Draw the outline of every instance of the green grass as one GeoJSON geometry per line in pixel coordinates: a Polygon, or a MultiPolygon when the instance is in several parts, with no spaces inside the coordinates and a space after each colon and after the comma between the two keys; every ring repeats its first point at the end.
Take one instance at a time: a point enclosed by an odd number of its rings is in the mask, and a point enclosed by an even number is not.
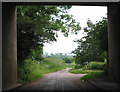
{"type": "Polygon", "coordinates": [[[80,69],[73,69],[69,70],[70,73],[79,74],[88,74],[80,78],[80,80],[89,81],[87,80],[92,80],[93,79],[102,77],[104,70],[89,70],[85,67],[84,67],[80,69]]]}
{"type": "Polygon", "coordinates": [[[44,74],[50,73],[51,72],[55,72],[59,70],[65,69],[66,67],[66,65],[64,61],[59,59],[51,58],[45,58],[44,61],[42,61],[38,63],[38,61],[30,59],[25,60],[25,62],[24,66],[20,67],[18,65],[18,78],[17,82],[20,83],[25,84],[30,82],[39,78],[42,78],[44,74]]]}
{"type": "Polygon", "coordinates": [[[84,74],[89,73],[94,71],[92,70],[85,70],[81,68],[82,69],[72,69],[69,71],[70,73],[79,74],[84,74]]]}
{"type": "Polygon", "coordinates": [[[89,73],[81,78],[79,79],[82,80],[86,81],[94,79],[101,78],[103,74],[103,71],[97,71],[99,70],[89,73]]]}
{"type": "Polygon", "coordinates": [[[66,64],[66,67],[69,67],[73,69],[74,67],[74,65],[72,64],[66,64]]]}

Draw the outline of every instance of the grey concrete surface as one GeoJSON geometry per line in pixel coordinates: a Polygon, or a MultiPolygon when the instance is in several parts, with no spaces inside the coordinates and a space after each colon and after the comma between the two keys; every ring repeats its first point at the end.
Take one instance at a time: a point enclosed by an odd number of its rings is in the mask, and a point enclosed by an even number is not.
{"type": "Polygon", "coordinates": [[[113,3],[109,5],[108,6],[108,50],[109,54],[108,57],[109,55],[109,60],[108,65],[109,65],[108,69],[109,73],[109,76],[113,78],[113,80],[114,80],[119,83],[120,83],[120,42],[119,44],[120,40],[120,27],[119,29],[120,25],[120,3],[113,3]]]}
{"type": "Polygon", "coordinates": [[[60,1],[56,0],[0,0],[3,2],[14,2],[12,1],[17,2],[119,2],[119,0],[58,0],[60,1]]]}
{"type": "Polygon", "coordinates": [[[91,80],[89,82],[93,85],[100,88],[100,89],[104,90],[108,90],[111,91],[109,90],[114,91],[120,91],[120,84],[119,84],[115,82],[110,79],[108,78],[110,77],[105,76],[107,77],[103,78],[91,80]]]}
{"type": "Polygon", "coordinates": [[[0,92],[2,89],[2,2],[0,0],[0,92]]]}
{"type": "Polygon", "coordinates": [[[2,90],[5,90],[11,86],[12,86],[16,85],[17,77],[17,42],[16,37],[17,39],[16,28],[16,6],[15,6],[11,4],[2,4],[2,26],[3,24],[2,29],[2,90]]]}

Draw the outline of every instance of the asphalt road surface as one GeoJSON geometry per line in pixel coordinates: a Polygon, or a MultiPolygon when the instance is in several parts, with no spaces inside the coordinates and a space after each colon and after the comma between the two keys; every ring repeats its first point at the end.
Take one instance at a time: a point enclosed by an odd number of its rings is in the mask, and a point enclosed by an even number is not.
{"type": "Polygon", "coordinates": [[[52,91],[57,90],[97,90],[97,88],[92,85],[91,84],[80,80],[80,78],[84,76],[86,74],[74,74],[67,72],[72,68],[67,68],[63,70],[62,70],[52,73],[47,74],[42,78],[35,81],[22,86],[16,89],[17,90],[46,90],[44,91],[48,90],[52,91]]]}

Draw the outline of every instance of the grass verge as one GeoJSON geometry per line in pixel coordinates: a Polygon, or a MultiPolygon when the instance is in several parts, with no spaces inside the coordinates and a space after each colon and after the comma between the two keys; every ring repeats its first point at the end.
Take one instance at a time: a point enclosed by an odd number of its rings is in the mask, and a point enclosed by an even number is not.
{"type": "Polygon", "coordinates": [[[79,69],[73,69],[69,70],[70,73],[79,74],[88,74],[80,78],[80,80],[89,81],[87,80],[92,80],[93,79],[102,77],[104,71],[102,70],[87,70],[83,68],[79,69]]]}
{"type": "Polygon", "coordinates": [[[86,81],[98,78],[101,78],[103,74],[103,71],[97,71],[99,70],[89,73],[86,75],[80,78],[80,80],[82,80],[86,81]]]}
{"type": "Polygon", "coordinates": [[[88,74],[79,79],[82,80],[86,81],[98,78],[100,78],[104,75],[105,75],[107,64],[107,62],[101,62],[91,61],[93,62],[89,62],[87,66],[85,66],[82,68],[80,68],[80,67],[76,69],[77,68],[74,68],[69,71],[70,73],[79,74],[88,74]]]}

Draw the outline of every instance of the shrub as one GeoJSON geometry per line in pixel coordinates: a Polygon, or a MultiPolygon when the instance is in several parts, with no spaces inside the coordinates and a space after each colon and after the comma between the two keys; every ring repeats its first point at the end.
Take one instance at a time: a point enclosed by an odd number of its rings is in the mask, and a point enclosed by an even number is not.
{"type": "Polygon", "coordinates": [[[52,58],[45,58],[45,62],[44,60],[45,66],[43,66],[47,69],[51,69],[56,70],[63,69],[64,65],[65,67],[65,62],[63,60],[52,58]]]}
{"type": "Polygon", "coordinates": [[[83,68],[83,65],[81,64],[76,64],[75,67],[75,69],[78,69],[83,68]]]}
{"type": "Polygon", "coordinates": [[[18,71],[17,69],[18,73],[18,83],[24,83],[22,84],[30,82],[34,80],[42,77],[42,75],[48,73],[57,71],[65,68],[65,62],[63,60],[51,58],[46,58],[42,61],[39,61],[30,59],[26,59],[24,65],[20,67],[18,64],[18,71]]]}
{"type": "Polygon", "coordinates": [[[73,69],[69,70],[70,73],[79,74],[84,74],[93,72],[93,70],[85,70],[81,68],[82,69],[73,69]]]}
{"type": "Polygon", "coordinates": [[[106,62],[102,62],[92,61],[93,62],[89,62],[87,68],[93,70],[105,70],[107,66],[107,63],[106,62]]]}
{"type": "Polygon", "coordinates": [[[33,59],[27,59],[24,61],[24,65],[22,67],[18,67],[18,82],[20,83],[24,83],[22,84],[30,82],[35,79],[42,77],[42,75],[39,71],[39,64],[36,63],[38,62],[31,60],[33,59]],[[39,73],[38,74],[38,72],[39,72],[39,73]]]}
{"type": "Polygon", "coordinates": [[[36,61],[32,61],[32,59],[29,59],[25,60],[24,66],[20,67],[18,65],[18,82],[22,83],[26,83],[36,79],[42,77],[42,74],[40,72],[39,65],[36,61]]]}

